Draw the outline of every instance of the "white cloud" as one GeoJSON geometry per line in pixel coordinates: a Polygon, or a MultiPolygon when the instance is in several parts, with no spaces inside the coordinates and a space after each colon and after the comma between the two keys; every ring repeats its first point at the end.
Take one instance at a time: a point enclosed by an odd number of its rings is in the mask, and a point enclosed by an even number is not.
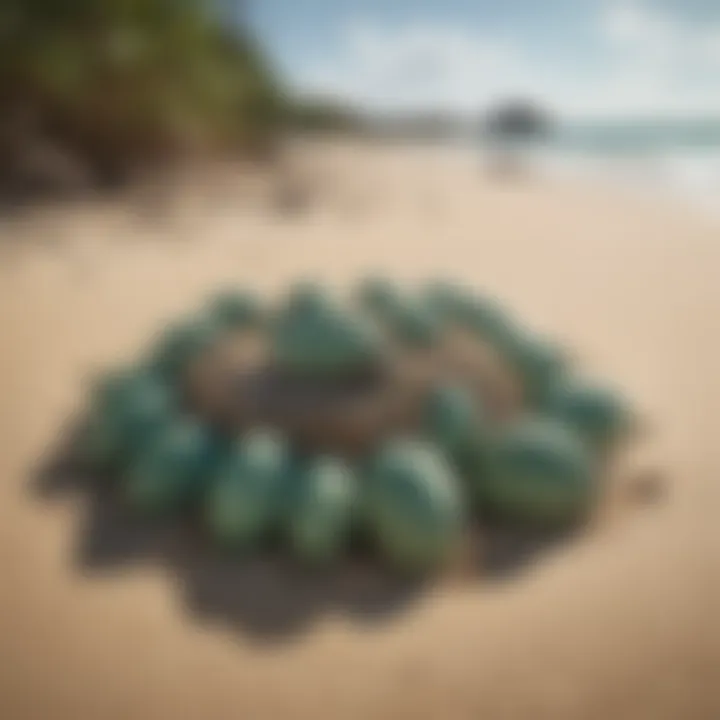
{"type": "Polygon", "coordinates": [[[303,85],[309,91],[357,100],[372,107],[384,109],[432,109],[448,107],[458,111],[473,111],[491,98],[501,95],[518,75],[519,62],[514,48],[463,29],[414,26],[391,32],[369,25],[353,26],[348,33],[343,56],[306,74],[303,85]]]}
{"type": "Polygon", "coordinates": [[[707,33],[704,39],[700,44],[698,49],[701,57],[710,64],[712,70],[716,72],[720,72],[720,27],[712,32],[707,33]]]}
{"type": "Polygon", "coordinates": [[[720,68],[720,23],[700,24],[691,22],[639,3],[626,1],[612,4],[601,16],[599,22],[599,37],[605,42],[606,68],[605,77],[599,88],[599,97],[620,112],[624,107],[632,111],[668,114],[692,114],[720,111],[720,85],[717,81],[717,73],[720,68]]]}
{"type": "Polygon", "coordinates": [[[308,90],[358,98],[374,106],[386,108],[427,108],[448,106],[458,109],[473,109],[484,96],[498,90],[507,76],[514,73],[515,48],[504,42],[461,27],[412,24],[392,29],[365,22],[355,22],[348,25],[344,35],[344,53],[335,63],[317,68],[306,79],[305,85],[308,90]]]}
{"type": "Polygon", "coordinates": [[[630,0],[605,5],[592,25],[600,69],[591,76],[569,63],[563,68],[548,66],[545,58],[509,37],[502,38],[465,26],[413,23],[392,27],[370,22],[352,22],[345,28],[343,50],[333,63],[316,68],[302,78],[306,90],[346,97],[377,108],[450,108],[457,111],[474,111],[504,96],[521,95],[538,99],[567,114],[654,114],[720,112],[720,83],[716,82],[720,68],[720,23],[699,26],[630,0]]]}
{"type": "Polygon", "coordinates": [[[642,5],[628,2],[612,4],[600,16],[600,25],[601,31],[608,40],[620,46],[629,46],[642,50],[661,51],[677,43],[681,29],[677,22],[654,9],[650,9],[642,5]]]}

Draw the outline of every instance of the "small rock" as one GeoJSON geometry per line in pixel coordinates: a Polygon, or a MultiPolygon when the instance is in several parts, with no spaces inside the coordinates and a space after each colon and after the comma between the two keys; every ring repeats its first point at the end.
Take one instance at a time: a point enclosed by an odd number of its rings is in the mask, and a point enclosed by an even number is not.
{"type": "Polygon", "coordinates": [[[629,498],[632,502],[643,506],[647,505],[656,504],[663,499],[666,489],[666,484],[664,479],[660,470],[650,468],[639,472],[629,479],[627,490],[629,498]]]}

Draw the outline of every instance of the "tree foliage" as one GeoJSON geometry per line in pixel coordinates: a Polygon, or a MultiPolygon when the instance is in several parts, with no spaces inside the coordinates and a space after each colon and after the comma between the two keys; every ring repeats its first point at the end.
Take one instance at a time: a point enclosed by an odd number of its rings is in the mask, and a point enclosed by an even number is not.
{"type": "MultiPolygon", "coordinates": [[[[3,0],[0,11],[0,108],[7,119],[19,118],[20,131],[27,131],[30,120],[36,130],[102,169],[161,158],[188,148],[257,147],[271,138],[280,110],[280,94],[275,77],[245,29],[224,20],[217,3],[192,0],[3,0]]],[[[14,144],[5,127],[5,146],[14,144]]]]}

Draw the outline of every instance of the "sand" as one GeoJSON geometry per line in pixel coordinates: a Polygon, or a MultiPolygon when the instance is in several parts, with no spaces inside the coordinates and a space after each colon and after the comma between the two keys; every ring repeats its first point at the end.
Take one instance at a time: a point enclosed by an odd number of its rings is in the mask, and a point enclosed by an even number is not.
{"type": "MultiPolygon", "coordinates": [[[[719,491],[720,244],[713,224],[678,206],[611,190],[530,179],[497,184],[483,176],[473,159],[414,149],[340,148],[313,149],[314,204],[297,216],[275,217],[231,170],[218,186],[205,179],[161,213],[132,210],[123,201],[33,212],[28,219],[5,219],[0,226],[0,438],[0,718],[20,719],[242,718],[475,719],[711,719],[720,717],[720,568],[719,491]],[[652,424],[647,458],[664,473],[667,493],[660,504],[625,509],[597,531],[552,551],[506,581],[484,579],[419,595],[393,612],[318,600],[288,628],[269,634],[252,625],[257,608],[230,626],[220,614],[195,612],[176,573],[161,563],[133,563],[92,569],[76,555],[83,532],[83,497],[40,498],[31,488],[35,474],[82,396],[89,373],[134,354],[163,320],[195,306],[207,292],[227,282],[242,282],[270,292],[302,273],[315,275],[339,286],[374,268],[406,281],[442,274],[484,287],[530,323],[570,344],[587,370],[611,380],[628,393],[652,424]]],[[[260,576],[256,604],[277,603],[291,613],[295,597],[271,598],[260,576]]]]}

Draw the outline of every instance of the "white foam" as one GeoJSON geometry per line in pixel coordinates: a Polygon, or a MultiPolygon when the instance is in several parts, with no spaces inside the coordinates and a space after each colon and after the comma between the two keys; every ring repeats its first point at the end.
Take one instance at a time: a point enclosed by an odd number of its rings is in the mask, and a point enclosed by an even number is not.
{"type": "Polygon", "coordinates": [[[648,193],[657,193],[664,196],[671,195],[683,202],[709,213],[720,222],[720,148],[664,150],[617,154],[608,154],[569,152],[550,147],[530,153],[530,161],[544,173],[551,177],[566,179],[583,179],[610,184],[616,187],[648,193]]]}

